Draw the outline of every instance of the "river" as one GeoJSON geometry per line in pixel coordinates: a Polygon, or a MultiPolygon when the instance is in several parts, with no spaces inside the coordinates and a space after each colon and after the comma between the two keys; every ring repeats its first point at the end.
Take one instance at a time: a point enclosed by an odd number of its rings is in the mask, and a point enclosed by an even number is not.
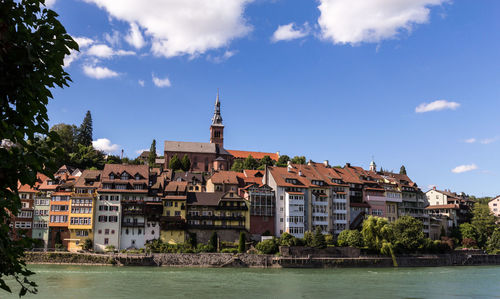
{"type": "MultiPolygon", "coordinates": [[[[368,268],[330,269],[274,269],[220,268],[171,268],[44,265],[33,265],[29,267],[37,273],[34,278],[39,285],[39,295],[27,295],[27,298],[154,298],[265,298],[449,298],[454,297],[471,298],[500,298],[500,267],[447,267],[425,268],[368,268]]],[[[18,298],[14,294],[10,296],[0,290],[0,298],[18,298]]]]}

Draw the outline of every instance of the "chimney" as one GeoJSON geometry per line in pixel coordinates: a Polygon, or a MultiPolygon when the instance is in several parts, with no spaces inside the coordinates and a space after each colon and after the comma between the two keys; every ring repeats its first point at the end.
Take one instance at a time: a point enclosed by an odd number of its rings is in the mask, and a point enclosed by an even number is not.
{"type": "Polygon", "coordinates": [[[351,164],[350,163],[346,163],[346,167],[351,167],[351,164]]]}
{"type": "Polygon", "coordinates": [[[299,170],[298,174],[299,176],[303,176],[303,174],[301,170],[299,170]]]}
{"type": "Polygon", "coordinates": [[[288,161],[287,164],[287,171],[290,172],[292,171],[293,167],[291,161],[288,161]]]}
{"type": "Polygon", "coordinates": [[[329,167],[330,165],[329,166],[329,161],[328,160],[324,160],[323,164],[324,164],[325,167],[329,167]]]}

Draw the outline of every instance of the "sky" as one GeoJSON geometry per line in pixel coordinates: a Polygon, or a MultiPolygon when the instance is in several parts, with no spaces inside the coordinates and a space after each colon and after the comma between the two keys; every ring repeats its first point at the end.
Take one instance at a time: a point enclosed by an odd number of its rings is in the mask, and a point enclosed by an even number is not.
{"type": "Polygon", "coordinates": [[[274,152],[291,156],[301,155],[318,162],[329,160],[330,165],[343,165],[347,162],[367,168],[373,157],[379,167],[396,171],[404,164],[409,175],[424,191],[433,187],[482,196],[500,195],[500,72],[500,2],[495,0],[366,0],[362,1],[342,0],[293,1],[275,0],[148,0],[49,0],[46,4],[59,14],[61,22],[80,45],[80,52],[74,52],[65,58],[65,69],[74,81],[68,88],[53,90],[54,98],[48,105],[50,125],[61,123],[80,125],[87,110],[92,112],[94,147],[118,155],[123,148],[125,156],[134,158],[156,138],[158,152],[162,152],[164,140],[208,142],[210,121],[218,88],[220,94],[226,149],[274,152]]]}

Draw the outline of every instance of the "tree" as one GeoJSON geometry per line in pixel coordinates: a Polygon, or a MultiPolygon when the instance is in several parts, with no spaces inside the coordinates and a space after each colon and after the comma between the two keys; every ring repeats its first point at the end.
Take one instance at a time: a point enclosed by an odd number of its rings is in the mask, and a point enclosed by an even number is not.
{"type": "Polygon", "coordinates": [[[276,162],[276,166],[282,167],[286,167],[288,162],[289,160],[290,162],[290,157],[286,155],[281,155],[283,156],[280,156],[277,163],[276,162]]]}
{"type": "Polygon", "coordinates": [[[265,254],[275,254],[279,250],[277,242],[275,238],[266,240],[259,242],[256,246],[256,248],[260,253],[265,254]]]}
{"type": "Polygon", "coordinates": [[[87,250],[88,251],[92,249],[93,245],[92,239],[88,238],[86,240],[85,238],[83,245],[82,243],[82,248],[83,250],[87,250]]]}
{"type": "Polygon", "coordinates": [[[407,175],[406,169],[404,165],[402,165],[400,169],[400,172],[399,173],[403,175],[407,175]]]}
{"type": "Polygon", "coordinates": [[[70,154],[70,164],[76,167],[83,169],[94,167],[98,169],[103,169],[105,162],[104,154],[102,152],[95,149],[91,146],[85,146],[81,144],[78,144],[78,150],[74,153],[70,154]]]}
{"type": "Polygon", "coordinates": [[[314,243],[314,235],[311,231],[308,231],[304,232],[304,245],[309,247],[313,247],[314,243]]]}
{"type": "Polygon", "coordinates": [[[500,254],[500,228],[496,228],[495,230],[489,239],[486,246],[488,253],[493,254],[500,254]]]}
{"type": "Polygon", "coordinates": [[[148,159],[148,163],[150,167],[153,167],[155,164],[157,156],[156,149],[156,141],[157,140],[153,139],[150,149],[148,159]]]}
{"type": "Polygon", "coordinates": [[[79,129],[78,130],[78,143],[83,145],[86,146],[92,146],[93,134],[92,121],[91,112],[87,111],[82,123],[79,129]]]}
{"type": "Polygon", "coordinates": [[[182,159],[181,162],[181,169],[185,171],[189,171],[191,168],[191,162],[188,156],[185,154],[182,159]]]}
{"type": "Polygon", "coordinates": [[[246,234],[244,232],[240,232],[239,239],[238,252],[241,253],[245,252],[246,250],[246,243],[245,245],[246,239],[246,234]]]}
{"type": "Polygon", "coordinates": [[[322,232],[322,229],[318,226],[315,231],[313,239],[313,247],[320,248],[325,248],[326,246],[326,242],[325,237],[322,232]]]}
{"type": "Polygon", "coordinates": [[[178,170],[182,168],[182,164],[177,155],[178,154],[174,154],[174,155],[171,159],[169,163],[169,168],[173,170],[174,171],[178,170]]]}
{"type": "Polygon", "coordinates": [[[424,243],[425,237],[423,231],[423,223],[419,220],[413,217],[409,216],[402,216],[395,221],[392,225],[392,229],[394,236],[394,247],[398,250],[404,252],[414,252],[424,243]]]}
{"type": "Polygon", "coordinates": [[[473,217],[472,218],[471,223],[475,228],[477,232],[477,243],[480,248],[484,248],[488,239],[488,237],[492,235],[496,227],[496,220],[494,215],[492,214],[487,205],[476,203],[474,206],[472,213],[473,217]]]}
{"type": "Polygon", "coordinates": [[[275,165],[274,164],[274,161],[269,157],[271,156],[265,155],[260,161],[260,167],[271,166],[275,165]]]}
{"type": "Polygon", "coordinates": [[[468,239],[473,240],[477,242],[478,237],[478,233],[476,229],[472,224],[468,223],[464,223],[459,226],[459,227],[462,240],[468,239]]]}
{"type": "Polygon", "coordinates": [[[393,235],[392,228],[387,219],[379,217],[374,216],[370,216],[366,219],[365,219],[362,225],[362,231],[363,241],[365,245],[370,249],[375,251],[380,252],[384,243],[388,242],[389,244],[393,239],[393,235]]]}
{"type": "Polygon", "coordinates": [[[20,287],[19,295],[23,297],[27,292],[37,293],[36,284],[28,279],[34,273],[27,269],[22,257],[24,256],[23,249],[31,247],[32,240],[27,238],[17,241],[9,239],[9,216],[7,211],[16,214],[21,206],[17,187],[18,183],[33,186],[38,172],[50,175],[56,170],[55,157],[63,152],[59,149],[54,148],[55,142],[60,140],[55,132],[49,131],[47,110],[46,106],[52,97],[51,88],[67,86],[71,79],[63,68],[65,56],[70,54],[70,50],[78,50],[78,45],[66,31],[62,24],[57,19],[58,15],[54,11],[47,9],[42,5],[45,1],[26,1],[2,0],[0,4],[0,137],[0,229],[0,288],[10,293],[12,291],[5,281],[5,277],[13,279],[8,283],[17,283],[20,287]],[[43,138],[48,146],[40,146],[43,138]]]}
{"type": "Polygon", "coordinates": [[[344,230],[339,234],[338,239],[337,241],[339,246],[362,247],[363,245],[363,238],[361,234],[358,230],[344,230]]]}
{"type": "Polygon", "coordinates": [[[77,134],[78,128],[74,125],[70,125],[62,123],[61,124],[57,124],[51,127],[49,131],[55,132],[59,135],[60,139],[60,145],[68,154],[74,152],[77,148],[78,141],[77,140],[77,134]]]}
{"type": "Polygon", "coordinates": [[[108,164],[121,164],[122,162],[120,157],[116,155],[108,155],[105,163],[108,164]]]}
{"type": "Polygon", "coordinates": [[[231,168],[232,171],[241,172],[242,172],[244,168],[243,165],[243,161],[242,163],[241,159],[236,159],[236,161],[235,159],[231,168]]]}
{"type": "Polygon", "coordinates": [[[304,156],[295,156],[291,161],[291,163],[296,164],[306,164],[306,157],[304,156]]]}
{"type": "Polygon", "coordinates": [[[250,155],[243,161],[243,168],[246,169],[255,169],[259,167],[259,163],[250,155]]]}
{"type": "Polygon", "coordinates": [[[217,251],[218,247],[218,236],[216,232],[214,231],[211,236],[209,240],[209,245],[211,246],[213,251],[217,251]]]}

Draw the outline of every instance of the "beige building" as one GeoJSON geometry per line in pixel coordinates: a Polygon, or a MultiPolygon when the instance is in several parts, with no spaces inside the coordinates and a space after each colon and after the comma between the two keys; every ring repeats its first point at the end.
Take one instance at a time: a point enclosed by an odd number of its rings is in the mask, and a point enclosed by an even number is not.
{"type": "Polygon", "coordinates": [[[500,217],[500,196],[498,196],[489,201],[488,205],[491,212],[493,214],[497,217],[500,217]]]}

